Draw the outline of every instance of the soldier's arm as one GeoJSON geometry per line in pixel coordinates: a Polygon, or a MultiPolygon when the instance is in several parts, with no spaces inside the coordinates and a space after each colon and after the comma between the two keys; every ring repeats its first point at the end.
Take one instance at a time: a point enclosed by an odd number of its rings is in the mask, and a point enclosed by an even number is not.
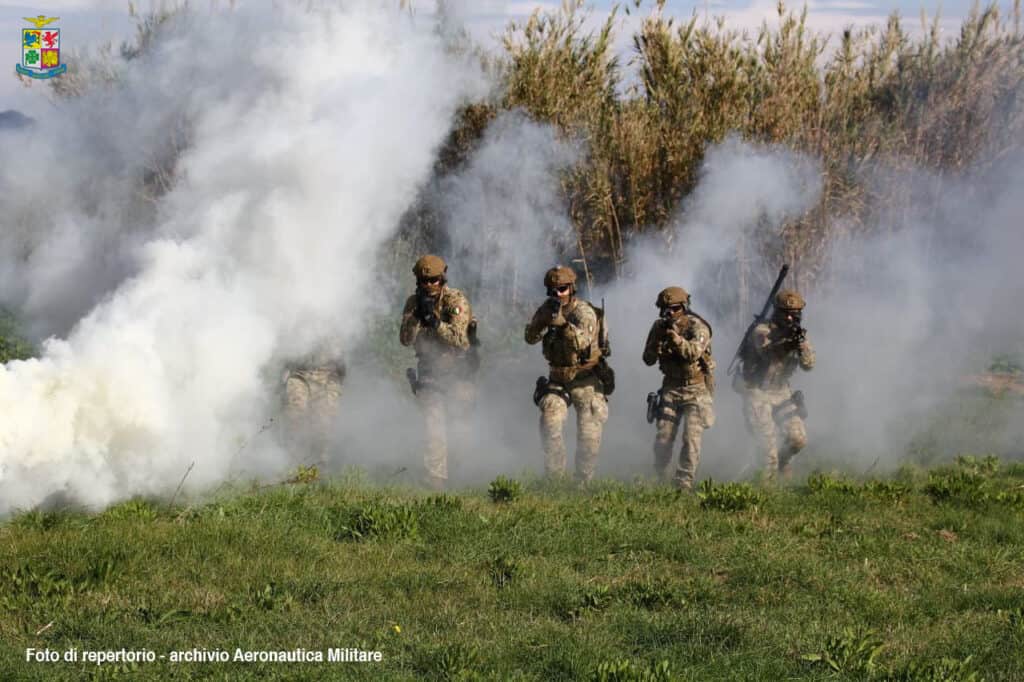
{"type": "Polygon", "coordinates": [[[685,362],[693,362],[700,358],[706,350],[711,340],[710,331],[704,323],[692,318],[690,322],[691,327],[685,335],[674,334],[669,336],[669,341],[672,348],[685,362]]]}
{"type": "Polygon", "coordinates": [[[577,353],[589,349],[593,343],[598,330],[598,323],[595,311],[589,304],[581,303],[576,307],[575,322],[568,321],[563,328],[563,332],[569,341],[572,348],[577,353]]]}
{"type": "Polygon", "coordinates": [[[534,314],[531,320],[525,327],[525,339],[526,343],[532,345],[537,343],[542,339],[551,319],[550,312],[546,306],[542,305],[534,314]]]}
{"type": "Polygon", "coordinates": [[[404,346],[411,346],[414,342],[421,328],[420,322],[415,315],[416,305],[416,299],[415,295],[408,298],[404,308],[402,318],[400,330],[400,343],[404,346]]]}
{"type": "Polygon", "coordinates": [[[659,319],[652,326],[648,335],[643,353],[643,362],[648,366],[654,365],[658,359],[658,348],[661,342],[661,332],[662,326],[659,319]]]}
{"type": "Polygon", "coordinates": [[[462,294],[451,297],[442,310],[441,319],[435,331],[438,337],[443,343],[461,350],[465,350],[469,348],[468,326],[472,316],[468,299],[462,294]]]}
{"type": "Polygon", "coordinates": [[[802,369],[806,371],[813,369],[816,358],[814,350],[809,340],[805,338],[801,343],[798,349],[799,364],[802,369]]]}
{"type": "Polygon", "coordinates": [[[766,324],[758,324],[752,331],[750,336],[748,348],[752,353],[758,357],[762,357],[768,354],[772,344],[770,337],[770,327],[766,324]]]}

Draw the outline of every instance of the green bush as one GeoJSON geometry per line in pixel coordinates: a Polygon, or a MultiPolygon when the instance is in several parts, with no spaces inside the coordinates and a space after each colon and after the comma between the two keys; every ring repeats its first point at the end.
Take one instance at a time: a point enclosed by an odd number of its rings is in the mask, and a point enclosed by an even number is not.
{"type": "Polygon", "coordinates": [[[336,539],[342,540],[363,541],[375,538],[404,539],[417,537],[419,529],[417,512],[411,504],[391,504],[384,502],[371,502],[348,510],[335,535],[336,539]]]}
{"type": "Polygon", "coordinates": [[[522,486],[518,481],[501,476],[499,476],[489,485],[488,494],[491,500],[495,503],[502,503],[514,501],[519,498],[522,492],[522,486]]]}
{"type": "Polygon", "coordinates": [[[740,511],[757,505],[761,502],[761,497],[750,484],[742,483],[730,483],[716,484],[710,479],[706,479],[699,484],[697,494],[701,507],[705,509],[715,509],[725,511],[740,511]]]}

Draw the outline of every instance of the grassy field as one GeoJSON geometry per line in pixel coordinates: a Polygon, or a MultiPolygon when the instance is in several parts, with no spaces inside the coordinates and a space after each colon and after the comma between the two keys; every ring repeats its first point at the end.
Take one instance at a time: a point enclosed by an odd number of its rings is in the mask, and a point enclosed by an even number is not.
{"type": "Polygon", "coordinates": [[[856,481],[819,473],[784,491],[707,482],[691,497],[649,483],[602,482],[583,492],[567,484],[498,479],[488,488],[438,496],[372,486],[357,472],[324,484],[308,469],[292,483],[228,494],[192,507],[132,500],[97,514],[28,511],[0,525],[0,680],[107,679],[437,679],[774,680],[779,679],[1024,680],[1024,464],[1001,464],[993,458],[962,458],[954,465],[927,471],[906,469],[893,479],[856,481]],[[189,649],[245,651],[346,648],[381,651],[380,663],[170,663],[25,662],[27,650],[150,650],[158,657],[189,649]]]}

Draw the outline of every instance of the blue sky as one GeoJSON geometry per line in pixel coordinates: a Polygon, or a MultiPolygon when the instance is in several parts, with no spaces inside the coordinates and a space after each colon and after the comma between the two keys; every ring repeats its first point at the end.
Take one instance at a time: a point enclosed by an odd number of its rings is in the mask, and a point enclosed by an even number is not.
{"type": "MultiPolygon", "coordinates": [[[[0,65],[6,76],[0,76],[0,111],[13,108],[32,114],[46,112],[45,88],[35,85],[31,88],[23,87],[14,76],[14,64],[20,62],[20,28],[29,25],[21,18],[41,14],[61,17],[55,25],[62,29],[62,49],[80,48],[110,40],[118,43],[132,35],[133,25],[127,11],[127,0],[40,0],[35,4],[25,4],[25,0],[0,0],[0,63],[6,60],[10,65],[0,65]]],[[[970,0],[925,1],[905,0],[807,0],[809,21],[814,30],[835,33],[848,26],[860,26],[883,22],[889,13],[897,9],[907,20],[907,28],[916,28],[922,7],[932,15],[941,7],[942,25],[947,33],[953,33],[972,5],[970,0]]],[[[481,42],[492,43],[509,21],[524,18],[536,7],[558,8],[561,0],[455,0],[455,5],[472,34],[481,42]]],[[[665,13],[687,19],[695,12],[709,17],[724,16],[729,27],[754,31],[766,18],[770,23],[775,15],[776,0],[666,0],[665,13]]],[[[650,12],[653,2],[645,0],[640,10],[627,17],[621,10],[617,47],[622,52],[629,52],[631,28],[650,12]]],[[[611,0],[591,0],[593,25],[599,25],[615,2],[611,0]]],[[[415,12],[428,13],[433,6],[433,0],[412,0],[415,12]]],[[[145,0],[137,0],[136,5],[145,9],[151,4],[145,0]]],[[[203,6],[202,0],[193,0],[193,7],[203,6]]],[[[617,4],[633,6],[632,0],[625,0],[617,4]]],[[[803,3],[791,2],[787,6],[800,7],[803,3]]],[[[1001,5],[1009,7],[1008,0],[1002,0],[1001,5]]],[[[217,5],[219,0],[208,0],[217,5]]]]}

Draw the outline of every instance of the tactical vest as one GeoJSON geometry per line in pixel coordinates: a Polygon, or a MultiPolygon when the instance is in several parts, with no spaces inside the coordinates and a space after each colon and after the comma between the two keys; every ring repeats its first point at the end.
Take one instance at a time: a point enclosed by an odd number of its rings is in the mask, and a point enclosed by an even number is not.
{"type": "Polygon", "coordinates": [[[568,342],[560,328],[549,327],[542,339],[542,349],[543,355],[550,365],[550,381],[560,384],[567,384],[585,372],[593,370],[604,355],[611,354],[607,331],[604,321],[604,310],[578,298],[574,303],[573,308],[565,315],[567,320],[575,324],[580,321],[576,313],[579,307],[585,305],[590,307],[595,313],[596,325],[591,342],[588,348],[575,351],[568,342]]]}
{"type": "MultiPolygon", "coordinates": [[[[765,354],[759,354],[754,350],[752,341],[743,345],[743,352],[740,357],[742,364],[740,373],[746,386],[752,388],[770,388],[786,384],[798,365],[798,358],[790,349],[769,349],[765,354]]],[[[769,340],[777,329],[774,325],[767,323],[769,330],[769,340]]]]}
{"type": "MultiPolygon", "coordinates": [[[[471,337],[471,349],[464,350],[447,344],[440,340],[432,330],[422,329],[417,337],[413,345],[417,358],[418,371],[422,379],[461,378],[471,376],[475,370],[472,361],[474,354],[470,352],[473,348],[471,337]]],[[[468,307],[468,300],[457,290],[446,287],[442,290],[438,307],[441,320],[448,323],[453,309],[465,300],[468,307]]],[[[475,330],[471,335],[475,337],[475,330]]],[[[476,319],[471,317],[471,322],[476,319]]]]}
{"type": "MultiPolygon", "coordinates": [[[[709,391],[714,392],[714,370],[716,366],[712,353],[710,337],[714,336],[711,325],[699,315],[689,311],[687,315],[700,321],[707,327],[709,335],[709,341],[702,355],[696,360],[692,362],[686,362],[676,354],[659,353],[659,368],[664,374],[666,378],[666,384],[676,384],[690,386],[703,382],[709,391]]],[[[687,320],[687,327],[680,333],[686,340],[692,340],[693,320],[687,320]]],[[[675,326],[677,332],[681,331],[675,326]]]]}

